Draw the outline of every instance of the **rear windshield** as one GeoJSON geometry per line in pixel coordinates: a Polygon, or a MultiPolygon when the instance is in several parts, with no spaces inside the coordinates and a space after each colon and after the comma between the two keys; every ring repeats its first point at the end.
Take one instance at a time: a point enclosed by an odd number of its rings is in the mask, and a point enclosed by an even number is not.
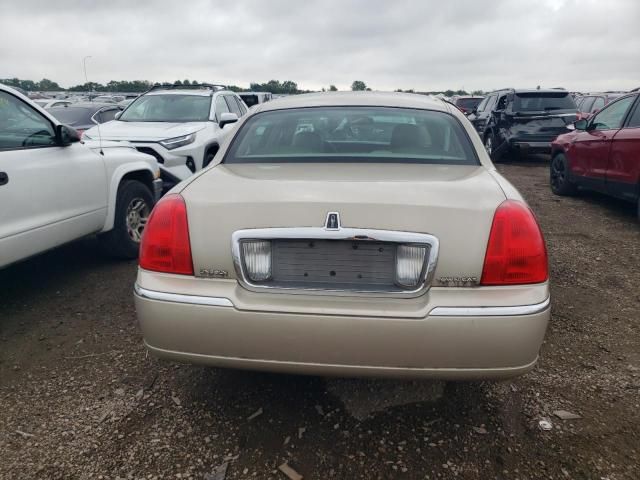
{"type": "Polygon", "coordinates": [[[211,103],[211,96],[171,94],[161,95],[155,95],[146,95],[139,97],[132,103],[128,107],[123,113],[119,119],[120,121],[143,122],[194,122],[207,121],[210,115],[211,103]]]}
{"type": "Polygon", "coordinates": [[[577,110],[576,104],[571,96],[566,92],[529,92],[525,93],[517,93],[515,96],[513,110],[518,112],[525,111],[541,111],[564,110],[577,110]]]}
{"type": "Polygon", "coordinates": [[[476,165],[478,161],[469,138],[458,121],[452,116],[444,112],[398,108],[376,107],[315,107],[286,110],[268,111],[253,116],[242,126],[225,158],[223,163],[301,163],[321,162],[344,163],[418,163],[476,165]]]}
{"type": "Polygon", "coordinates": [[[91,123],[90,118],[93,114],[93,110],[85,108],[73,107],[55,107],[48,110],[57,120],[64,124],[71,125],[75,125],[91,123]]]}
{"type": "Polygon", "coordinates": [[[484,99],[481,97],[479,98],[463,98],[456,100],[456,105],[463,108],[468,109],[472,109],[479,105],[479,103],[484,99]]]}

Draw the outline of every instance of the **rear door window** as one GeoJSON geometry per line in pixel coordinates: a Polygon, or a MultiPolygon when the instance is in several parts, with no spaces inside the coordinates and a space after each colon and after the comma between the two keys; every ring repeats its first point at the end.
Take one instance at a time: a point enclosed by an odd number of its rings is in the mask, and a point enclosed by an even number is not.
{"type": "Polygon", "coordinates": [[[229,113],[230,111],[228,106],[227,103],[222,95],[221,95],[219,96],[218,96],[215,102],[215,107],[216,115],[219,121],[221,113],[229,113]]]}
{"type": "Polygon", "coordinates": [[[234,97],[230,95],[225,95],[224,97],[229,107],[231,113],[235,113],[238,117],[242,117],[242,113],[238,104],[236,101],[235,97],[234,97]]]}
{"type": "Polygon", "coordinates": [[[242,126],[224,159],[224,163],[417,163],[457,165],[479,165],[478,160],[470,140],[459,121],[447,113],[438,111],[383,107],[313,107],[262,112],[252,117],[242,126]]]}

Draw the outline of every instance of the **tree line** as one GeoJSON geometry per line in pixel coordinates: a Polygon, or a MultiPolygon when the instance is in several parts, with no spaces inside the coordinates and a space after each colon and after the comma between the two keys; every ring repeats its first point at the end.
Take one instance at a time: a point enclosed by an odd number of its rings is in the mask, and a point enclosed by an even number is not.
{"type": "MultiPolygon", "coordinates": [[[[0,79],[0,83],[10,86],[20,88],[26,91],[80,91],[85,92],[89,91],[102,92],[144,92],[157,84],[146,80],[120,81],[112,80],[105,84],[89,82],[72,86],[66,89],[62,87],[56,82],[45,78],[39,81],[26,80],[17,78],[0,79]]],[[[283,81],[274,80],[262,83],[252,82],[247,89],[233,84],[226,87],[235,92],[247,91],[264,91],[276,94],[291,94],[308,93],[312,91],[300,89],[295,81],[287,80],[283,81]]],[[[468,92],[462,89],[456,90],[449,89],[444,91],[419,91],[412,89],[398,89],[394,91],[401,92],[431,94],[443,94],[449,97],[455,95],[483,95],[483,90],[468,92]]],[[[355,80],[349,88],[353,91],[368,91],[373,90],[363,80],[355,80]]],[[[199,81],[185,79],[176,81],[172,84],[185,85],[199,85],[199,81]]],[[[338,91],[337,87],[332,84],[321,91],[338,91]]],[[[171,85],[171,83],[161,83],[161,85],[171,85]]]]}

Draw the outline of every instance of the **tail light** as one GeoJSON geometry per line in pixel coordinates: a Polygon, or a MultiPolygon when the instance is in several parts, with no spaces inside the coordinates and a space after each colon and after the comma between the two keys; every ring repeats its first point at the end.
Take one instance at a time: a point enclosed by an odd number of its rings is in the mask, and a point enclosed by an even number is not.
{"type": "Polygon", "coordinates": [[[193,268],[186,207],[183,197],[177,194],[172,194],[164,197],[157,203],[152,212],[143,233],[140,249],[139,265],[142,269],[167,273],[193,275],[193,268]]]}
{"type": "Polygon", "coordinates": [[[547,253],[542,233],[536,220],[530,209],[521,202],[513,200],[506,200],[497,209],[495,213],[487,247],[482,276],[480,285],[511,285],[540,283],[548,280],[548,266],[547,253]]]}

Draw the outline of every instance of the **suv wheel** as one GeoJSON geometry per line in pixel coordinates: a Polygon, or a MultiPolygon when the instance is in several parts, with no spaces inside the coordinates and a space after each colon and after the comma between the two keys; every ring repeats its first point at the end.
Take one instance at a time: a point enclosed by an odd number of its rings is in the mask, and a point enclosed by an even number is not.
{"type": "Polygon", "coordinates": [[[565,154],[559,153],[552,158],[550,168],[550,184],[552,192],[557,195],[566,196],[574,195],[577,191],[577,186],[569,180],[569,167],[565,154]]]}
{"type": "Polygon", "coordinates": [[[137,258],[142,234],[154,204],[152,192],[142,183],[134,180],[128,180],[121,183],[117,194],[114,226],[112,230],[100,236],[100,240],[109,255],[119,258],[133,259],[137,258]]]}
{"type": "Polygon", "coordinates": [[[485,148],[490,158],[494,161],[500,160],[500,155],[496,155],[496,149],[497,145],[495,136],[492,132],[488,132],[485,136],[484,143],[485,148]]]}

